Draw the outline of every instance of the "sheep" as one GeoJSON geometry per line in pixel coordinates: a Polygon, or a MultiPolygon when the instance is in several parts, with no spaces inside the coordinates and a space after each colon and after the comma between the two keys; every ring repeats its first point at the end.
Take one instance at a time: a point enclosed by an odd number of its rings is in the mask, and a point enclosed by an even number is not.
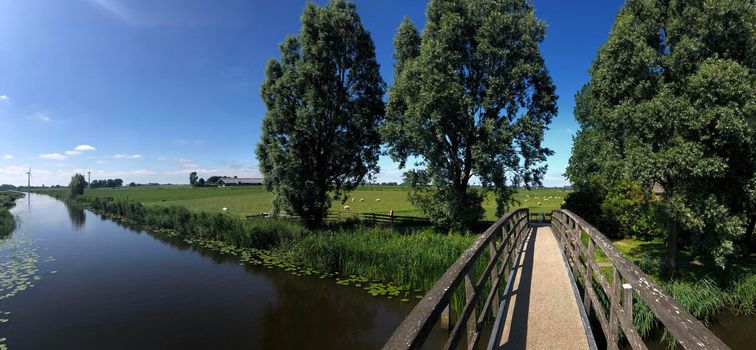
{"type": "Polygon", "coordinates": [[[354,202],[356,198],[352,198],[351,201],[354,202]]]}
{"type": "Polygon", "coordinates": [[[345,205],[344,208],[344,210],[351,210],[351,207],[347,205],[345,205]]]}
{"type": "Polygon", "coordinates": [[[378,198],[379,199],[374,200],[377,202],[382,200],[378,198]]]}
{"type": "Polygon", "coordinates": [[[222,210],[223,212],[227,212],[227,208],[225,207],[223,207],[222,210]]]}
{"type": "Polygon", "coordinates": [[[361,197],[360,202],[363,202],[364,200],[364,198],[362,198],[361,197]]]}

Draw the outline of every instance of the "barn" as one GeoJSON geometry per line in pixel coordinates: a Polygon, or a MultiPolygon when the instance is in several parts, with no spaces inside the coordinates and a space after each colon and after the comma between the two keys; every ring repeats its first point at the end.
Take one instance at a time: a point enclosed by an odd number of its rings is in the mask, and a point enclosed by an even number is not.
{"type": "Polygon", "coordinates": [[[254,186],[263,185],[263,178],[248,178],[226,177],[221,177],[216,183],[218,187],[235,186],[254,186]]]}

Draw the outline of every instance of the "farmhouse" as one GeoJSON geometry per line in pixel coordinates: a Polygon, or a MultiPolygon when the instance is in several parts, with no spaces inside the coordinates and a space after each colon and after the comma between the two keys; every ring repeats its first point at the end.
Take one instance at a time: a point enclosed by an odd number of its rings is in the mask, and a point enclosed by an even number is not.
{"type": "Polygon", "coordinates": [[[222,177],[216,182],[217,186],[221,187],[232,186],[254,186],[263,184],[263,178],[248,178],[226,177],[222,177]]]}

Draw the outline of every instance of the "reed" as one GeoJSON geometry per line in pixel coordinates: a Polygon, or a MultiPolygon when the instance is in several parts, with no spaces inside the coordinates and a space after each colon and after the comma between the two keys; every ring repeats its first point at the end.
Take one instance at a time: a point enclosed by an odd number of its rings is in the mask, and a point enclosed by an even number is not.
{"type": "Polygon", "coordinates": [[[14,230],[15,226],[15,220],[13,215],[9,211],[15,204],[15,200],[24,196],[23,193],[16,192],[0,191],[0,236],[4,236],[10,234],[14,230]]]}

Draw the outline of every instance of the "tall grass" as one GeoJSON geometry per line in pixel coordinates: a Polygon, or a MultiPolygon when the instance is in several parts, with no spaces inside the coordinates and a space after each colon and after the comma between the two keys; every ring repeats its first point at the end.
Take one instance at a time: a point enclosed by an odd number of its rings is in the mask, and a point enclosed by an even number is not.
{"type": "Polygon", "coordinates": [[[172,230],[180,237],[189,236],[208,240],[221,241],[239,248],[251,248],[275,251],[285,256],[294,263],[319,271],[338,272],[345,275],[358,275],[369,280],[389,282],[407,288],[428,290],[474,240],[474,236],[454,235],[443,235],[430,231],[402,234],[386,229],[362,226],[351,223],[315,230],[308,229],[297,221],[266,219],[245,220],[235,215],[220,213],[194,212],[179,206],[145,206],[137,202],[122,200],[107,200],[96,198],[87,204],[93,211],[154,228],[172,230]]]}
{"type": "Polygon", "coordinates": [[[7,235],[13,231],[15,227],[15,220],[13,215],[9,211],[15,204],[15,200],[24,196],[24,194],[17,192],[12,192],[0,191],[0,236],[3,236],[7,235]]]}
{"type": "Polygon", "coordinates": [[[303,264],[313,268],[332,271],[340,271],[347,274],[358,274],[370,279],[388,281],[398,284],[427,290],[431,288],[436,281],[456,260],[459,256],[474,241],[474,236],[450,235],[440,235],[430,230],[408,235],[401,235],[389,230],[383,230],[375,228],[361,227],[353,230],[347,230],[318,232],[304,236],[284,248],[303,264]]]}

